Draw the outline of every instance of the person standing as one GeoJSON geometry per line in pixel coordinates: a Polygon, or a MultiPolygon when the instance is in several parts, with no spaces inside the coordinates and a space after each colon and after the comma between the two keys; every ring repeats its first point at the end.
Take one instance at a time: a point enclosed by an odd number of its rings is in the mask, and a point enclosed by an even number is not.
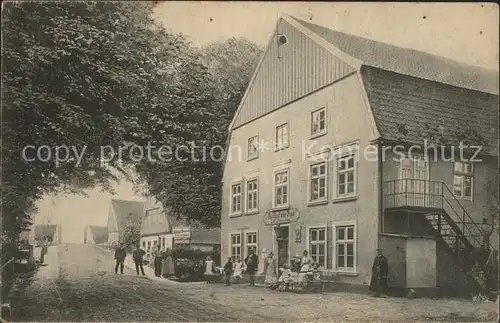
{"type": "Polygon", "coordinates": [[[379,297],[382,295],[387,295],[387,289],[388,263],[387,259],[383,254],[381,249],[377,249],[377,254],[374,260],[372,268],[372,276],[370,286],[370,290],[375,292],[374,297],[379,297]]]}
{"type": "Polygon", "coordinates": [[[162,271],[162,262],[161,251],[158,246],[157,248],[156,245],[153,250],[154,264],[154,269],[156,278],[157,277],[161,277],[162,271]]]}
{"type": "Polygon", "coordinates": [[[277,275],[277,270],[276,261],[273,256],[274,255],[271,251],[266,259],[267,266],[266,264],[265,281],[265,283],[270,287],[277,283],[278,280],[277,275]]]}
{"type": "Polygon", "coordinates": [[[238,284],[239,284],[242,277],[243,265],[239,257],[238,257],[234,265],[234,271],[233,276],[235,277],[237,285],[238,284]]]}
{"type": "Polygon", "coordinates": [[[119,247],[115,250],[114,257],[116,263],[115,264],[115,274],[119,273],[118,272],[118,268],[120,268],[120,273],[123,274],[124,268],[124,263],[126,256],[126,252],[125,248],[124,243],[120,243],[119,247]]]}
{"type": "Polygon", "coordinates": [[[259,256],[255,255],[254,251],[255,250],[251,249],[249,250],[249,254],[245,259],[245,263],[249,277],[249,285],[251,286],[255,286],[255,273],[258,267],[259,262],[258,257],[259,256]]]}
{"type": "Polygon", "coordinates": [[[208,284],[212,282],[214,278],[214,272],[213,274],[214,269],[213,265],[214,263],[210,256],[207,256],[206,258],[205,265],[205,269],[204,276],[206,280],[207,285],[208,284]]]}
{"type": "Polygon", "coordinates": [[[140,275],[139,268],[141,272],[144,277],[145,274],[143,266],[143,258],[145,254],[145,251],[141,249],[139,245],[137,245],[135,250],[133,252],[133,258],[135,265],[137,275],[140,275]]]}
{"type": "Polygon", "coordinates": [[[231,257],[229,257],[227,262],[224,267],[225,281],[226,286],[229,286],[231,283],[231,278],[233,271],[233,263],[231,257]]]}

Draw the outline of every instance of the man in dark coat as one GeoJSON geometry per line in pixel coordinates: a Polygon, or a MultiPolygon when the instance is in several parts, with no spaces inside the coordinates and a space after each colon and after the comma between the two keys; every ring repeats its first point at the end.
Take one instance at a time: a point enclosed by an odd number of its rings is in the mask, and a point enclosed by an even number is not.
{"type": "Polygon", "coordinates": [[[255,273],[258,267],[259,260],[257,255],[255,255],[253,249],[249,249],[249,255],[246,257],[245,262],[246,267],[249,275],[249,284],[250,286],[254,286],[255,282],[255,273]]]}
{"type": "Polygon", "coordinates": [[[232,259],[233,258],[229,257],[227,262],[224,267],[225,282],[226,286],[229,286],[231,283],[231,277],[233,273],[233,264],[232,259]]]}
{"type": "Polygon", "coordinates": [[[152,254],[153,254],[154,260],[155,276],[157,277],[161,277],[162,269],[162,256],[161,251],[159,247],[154,247],[152,254]]]}
{"type": "Polygon", "coordinates": [[[120,273],[123,274],[124,266],[124,261],[126,257],[126,252],[125,248],[124,243],[120,243],[120,246],[116,249],[114,254],[114,258],[116,262],[115,267],[115,274],[119,273],[118,272],[118,268],[120,267],[120,273]]]}
{"type": "Polygon", "coordinates": [[[141,249],[139,245],[137,245],[135,250],[133,252],[133,258],[135,265],[137,275],[140,275],[139,268],[141,272],[144,277],[145,274],[143,266],[143,256],[145,255],[145,251],[141,249]]]}
{"type": "Polygon", "coordinates": [[[377,254],[374,261],[372,268],[372,276],[370,286],[370,290],[375,292],[374,297],[380,297],[380,294],[387,295],[387,286],[388,266],[388,262],[386,257],[382,253],[382,249],[377,249],[377,254]]]}

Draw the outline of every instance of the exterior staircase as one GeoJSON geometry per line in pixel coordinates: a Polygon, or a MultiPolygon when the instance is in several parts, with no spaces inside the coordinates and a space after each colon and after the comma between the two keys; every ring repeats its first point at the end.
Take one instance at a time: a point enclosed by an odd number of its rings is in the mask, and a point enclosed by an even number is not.
{"type": "Polygon", "coordinates": [[[388,201],[391,208],[403,208],[418,209],[426,218],[426,226],[431,225],[436,237],[436,242],[440,244],[468,276],[469,280],[475,287],[475,292],[484,292],[490,289],[488,275],[495,275],[486,262],[490,253],[497,252],[489,241],[484,241],[484,231],[470,216],[445,183],[441,182],[409,179],[403,179],[390,182],[387,192],[393,189],[393,194],[384,194],[391,197],[388,201]],[[420,187],[419,191],[414,189],[420,187]]]}

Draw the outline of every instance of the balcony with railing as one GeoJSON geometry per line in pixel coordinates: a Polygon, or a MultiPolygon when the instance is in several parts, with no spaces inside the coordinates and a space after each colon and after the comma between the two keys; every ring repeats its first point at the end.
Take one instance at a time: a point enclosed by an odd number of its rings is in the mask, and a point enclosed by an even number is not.
{"type": "MultiPolygon", "coordinates": [[[[394,233],[398,231],[405,234],[419,232],[424,235],[431,233],[424,218],[432,225],[434,233],[444,238],[450,244],[457,240],[469,247],[483,247],[489,243],[484,241],[485,232],[489,230],[473,220],[463,206],[456,198],[448,186],[444,182],[415,179],[399,179],[390,181],[384,182],[384,226],[383,230],[387,233],[394,233]]],[[[491,243],[490,248],[494,249],[491,243]]]]}
{"type": "Polygon", "coordinates": [[[389,181],[384,183],[384,205],[386,209],[409,208],[420,209],[418,208],[433,209],[443,209],[443,182],[414,179],[400,179],[389,181]]]}

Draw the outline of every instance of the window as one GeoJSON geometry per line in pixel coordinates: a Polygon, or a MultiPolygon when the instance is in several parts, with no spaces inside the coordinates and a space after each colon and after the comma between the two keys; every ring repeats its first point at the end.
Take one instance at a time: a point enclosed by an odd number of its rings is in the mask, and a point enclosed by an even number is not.
{"type": "Polygon", "coordinates": [[[326,110],[323,106],[323,108],[316,110],[311,113],[311,135],[313,136],[326,133],[326,110]]]}
{"type": "Polygon", "coordinates": [[[282,149],[288,147],[288,125],[287,123],[281,125],[276,128],[276,149],[282,149]]]}
{"type": "Polygon", "coordinates": [[[340,271],[355,271],[355,225],[345,225],[341,226],[335,226],[335,243],[336,257],[335,261],[336,265],[336,269],[340,271]]]}
{"type": "Polygon", "coordinates": [[[234,262],[237,258],[239,258],[241,259],[241,234],[231,234],[231,257],[234,262]]]}
{"type": "Polygon", "coordinates": [[[143,249],[146,249],[146,242],[144,241],[143,240],[142,245],[143,249]]]}
{"type": "Polygon", "coordinates": [[[473,194],[474,165],[470,163],[456,162],[454,164],[454,181],[453,190],[456,197],[472,200],[473,194]]]}
{"type": "Polygon", "coordinates": [[[309,231],[309,250],[311,258],[316,262],[319,263],[321,267],[326,267],[326,228],[311,228],[309,231]]]}
{"type": "Polygon", "coordinates": [[[238,184],[233,184],[231,188],[231,213],[233,214],[240,213],[241,211],[241,194],[242,196],[241,187],[241,183],[236,183],[238,184]]]}
{"type": "Polygon", "coordinates": [[[355,161],[355,154],[350,155],[341,157],[337,159],[337,197],[342,197],[351,196],[355,195],[355,178],[356,174],[355,161]]]}
{"type": "Polygon", "coordinates": [[[310,192],[309,201],[316,201],[321,200],[326,198],[327,194],[327,181],[326,164],[324,161],[323,163],[315,164],[310,166],[310,184],[309,188],[310,192]]]}
{"type": "Polygon", "coordinates": [[[165,237],[162,237],[162,245],[164,249],[166,248],[165,239],[165,237]]]}
{"type": "Polygon", "coordinates": [[[274,178],[274,207],[283,207],[288,206],[288,177],[289,173],[288,169],[286,170],[282,170],[275,173],[274,178]]]}
{"type": "Polygon", "coordinates": [[[147,251],[149,254],[151,247],[151,241],[148,241],[147,244],[147,251]]]}
{"type": "Polygon", "coordinates": [[[253,159],[258,157],[258,136],[255,136],[248,139],[248,144],[247,159],[253,159]]]}
{"type": "Polygon", "coordinates": [[[246,255],[248,255],[251,249],[252,250],[253,250],[256,255],[258,255],[257,250],[257,232],[249,232],[247,233],[246,234],[246,255]]]}
{"type": "Polygon", "coordinates": [[[258,186],[257,179],[254,179],[247,182],[247,211],[254,211],[258,210],[258,186]]]}

